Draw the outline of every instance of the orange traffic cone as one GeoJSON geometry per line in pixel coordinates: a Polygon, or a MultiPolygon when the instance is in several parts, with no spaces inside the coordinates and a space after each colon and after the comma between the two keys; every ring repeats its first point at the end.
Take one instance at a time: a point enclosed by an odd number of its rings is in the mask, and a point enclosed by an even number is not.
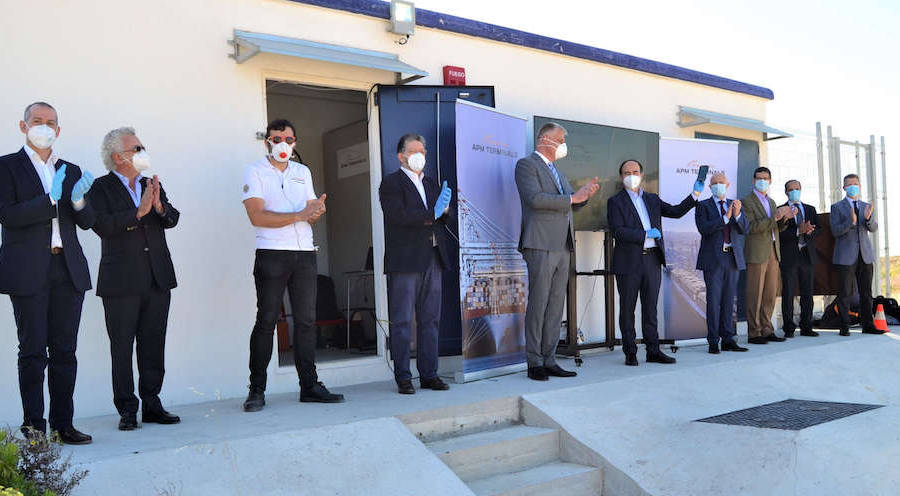
{"type": "Polygon", "coordinates": [[[883,304],[878,304],[875,315],[874,320],[875,327],[879,330],[890,332],[889,328],[888,328],[884,311],[883,304]]]}

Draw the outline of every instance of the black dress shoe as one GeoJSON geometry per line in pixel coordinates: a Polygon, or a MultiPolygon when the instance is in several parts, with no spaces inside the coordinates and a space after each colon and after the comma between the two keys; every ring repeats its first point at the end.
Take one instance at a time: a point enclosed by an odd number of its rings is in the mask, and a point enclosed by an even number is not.
{"type": "Polygon", "coordinates": [[[72,427],[68,427],[68,428],[57,431],[56,432],[60,441],[65,444],[70,445],[84,445],[92,443],[92,438],[90,435],[83,433],[72,427]]]}
{"type": "Polygon", "coordinates": [[[741,352],[745,352],[749,350],[744,347],[739,346],[736,342],[732,341],[723,342],[721,347],[722,351],[741,352]]]}
{"type": "Polygon", "coordinates": [[[676,359],[673,357],[667,355],[660,351],[657,351],[653,353],[647,353],[646,358],[646,362],[651,363],[672,364],[676,363],[676,359]]]}
{"type": "Polygon", "coordinates": [[[397,383],[398,394],[405,394],[410,395],[415,394],[415,389],[411,381],[401,381],[397,383]]]}
{"type": "Polygon", "coordinates": [[[809,330],[801,330],[800,333],[801,336],[815,337],[819,336],[819,333],[815,331],[809,330]]]}
{"type": "Polygon", "coordinates": [[[638,366],[639,364],[635,354],[631,353],[633,354],[626,354],[626,358],[625,363],[628,366],[638,366]]]}
{"type": "Polygon", "coordinates": [[[548,381],[549,378],[544,367],[540,366],[536,367],[528,367],[527,377],[531,379],[538,381],[548,381]]]}
{"type": "Polygon", "coordinates": [[[129,431],[137,429],[138,425],[137,426],[136,414],[127,414],[121,416],[118,425],[118,430],[123,431],[129,431]]]}
{"type": "Polygon", "coordinates": [[[145,423],[172,424],[180,423],[180,417],[172,414],[161,408],[155,410],[142,412],[142,422],[145,423]]]}
{"type": "Polygon", "coordinates": [[[444,382],[442,380],[439,376],[429,380],[420,380],[420,387],[424,389],[429,389],[439,391],[449,390],[450,386],[444,382]]]}
{"type": "Polygon", "coordinates": [[[752,337],[748,338],[748,342],[752,344],[756,344],[761,345],[768,344],[768,340],[766,337],[762,336],[758,336],[756,337],[752,337]]]}
{"type": "Polygon", "coordinates": [[[842,336],[850,336],[850,334],[849,329],[842,329],[839,331],[839,335],[842,336]]]}
{"type": "Polygon", "coordinates": [[[718,344],[709,344],[708,351],[709,354],[718,354],[720,353],[718,344]]]}
{"type": "Polygon", "coordinates": [[[547,376],[562,377],[573,377],[577,376],[577,373],[573,371],[568,371],[563,369],[557,364],[550,367],[544,367],[544,370],[547,376]]]}
{"type": "Polygon", "coordinates": [[[318,382],[310,387],[301,389],[299,400],[301,402],[335,403],[344,402],[344,396],[341,394],[337,394],[329,392],[322,382],[318,382]]]}
{"type": "Polygon", "coordinates": [[[771,335],[766,336],[767,341],[776,342],[782,342],[786,341],[786,338],[777,336],[775,334],[771,334],[771,335]]]}
{"type": "Polygon", "coordinates": [[[794,336],[795,331],[784,331],[784,338],[793,338],[794,336]]]}
{"type": "Polygon", "coordinates": [[[263,388],[255,386],[250,386],[250,391],[243,405],[243,410],[246,412],[254,412],[262,410],[265,405],[265,397],[263,388]]]}
{"type": "Polygon", "coordinates": [[[883,334],[887,332],[873,327],[865,327],[862,329],[862,333],[867,334],[874,334],[878,335],[883,334]]]}

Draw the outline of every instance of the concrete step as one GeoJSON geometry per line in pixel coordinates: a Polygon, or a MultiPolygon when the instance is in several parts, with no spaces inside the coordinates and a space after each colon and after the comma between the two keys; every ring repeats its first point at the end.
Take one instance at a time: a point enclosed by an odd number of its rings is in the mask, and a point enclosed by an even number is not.
{"type": "Polygon", "coordinates": [[[499,429],[452,437],[427,443],[428,448],[446,464],[464,481],[479,479],[502,473],[516,472],[559,459],[559,430],[521,425],[513,425],[499,429]]]}
{"type": "Polygon", "coordinates": [[[426,442],[470,433],[499,428],[521,422],[520,405],[520,397],[509,397],[490,400],[473,404],[458,405],[454,406],[402,415],[398,417],[421,441],[426,442]]]}
{"type": "Polygon", "coordinates": [[[602,472],[599,468],[559,461],[555,461],[517,472],[499,474],[467,482],[470,488],[477,496],[542,496],[551,495],[582,496],[600,496],[602,489],[602,472]]]}

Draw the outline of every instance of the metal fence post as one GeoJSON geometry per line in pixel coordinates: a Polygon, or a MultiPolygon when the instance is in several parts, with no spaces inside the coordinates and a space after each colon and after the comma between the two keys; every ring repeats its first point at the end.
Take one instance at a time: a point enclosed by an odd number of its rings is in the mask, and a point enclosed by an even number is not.
{"type": "Polygon", "coordinates": [[[819,211],[824,212],[828,205],[826,202],[825,183],[825,170],[823,152],[823,148],[821,122],[816,122],[816,148],[818,169],[819,201],[819,211]]]}
{"type": "MultiPolygon", "coordinates": [[[[875,168],[875,140],[874,135],[870,135],[869,145],[861,145],[865,148],[866,154],[866,182],[868,186],[868,195],[870,203],[874,209],[877,204],[878,194],[878,183],[875,168]]],[[[881,259],[878,255],[880,244],[880,230],[876,230],[874,234],[874,247],[876,254],[874,261],[873,271],[875,276],[873,282],[876,297],[881,289],[882,275],[880,271],[881,263],[881,259]]],[[[873,216],[877,215],[873,211],[873,216]]]]}
{"type": "Polygon", "coordinates": [[[884,233],[884,246],[885,266],[884,270],[885,276],[885,296],[891,297],[891,280],[890,269],[891,265],[889,244],[890,245],[888,212],[887,191],[885,138],[881,135],[881,165],[883,192],[882,222],[884,233]]]}
{"type": "Polygon", "coordinates": [[[836,189],[840,174],[836,159],[835,140],[832,134],[832,128],[829,124],[827,127],[827,143],[830,177],[829,182],[831,186],[829,190],[830,203],[834,203],[839,200],[836,196],[837,192],[836,189]]]}

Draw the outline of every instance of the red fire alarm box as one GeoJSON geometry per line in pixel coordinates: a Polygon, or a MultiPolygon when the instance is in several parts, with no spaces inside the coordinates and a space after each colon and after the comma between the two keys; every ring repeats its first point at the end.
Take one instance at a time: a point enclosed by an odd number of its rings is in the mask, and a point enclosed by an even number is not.
{"type": "Polygon", "coordinates": [[[466,85],[466,75],[464,67],[450,66],[444,66],[443,69],[444,85],[449,86],[462,86],[466,85]]]}

